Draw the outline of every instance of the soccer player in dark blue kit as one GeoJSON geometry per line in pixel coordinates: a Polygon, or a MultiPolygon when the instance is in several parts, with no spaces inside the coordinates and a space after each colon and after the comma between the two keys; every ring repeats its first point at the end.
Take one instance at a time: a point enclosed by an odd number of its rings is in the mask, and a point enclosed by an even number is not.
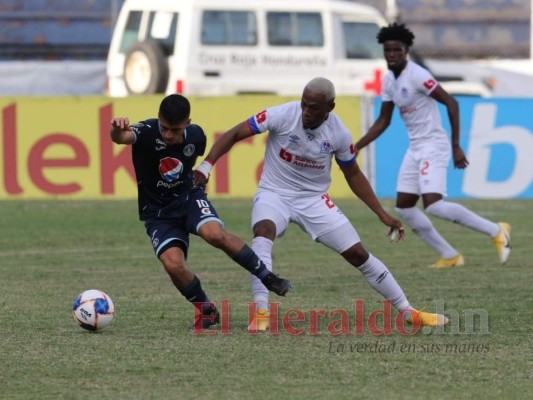
{"type": "Polygon", "coordinates": [[[223,224],[207,197],[204,186],[193,186],[193,175],[192,170],[198,156],[203,155],[206,147],[206,137],[201,127],[190,122],[190,102],[182,95],[172,94],[163,99],[159,108],[158,118],[148,119],[131,126],[127,117],[114,118],[111,122],[110,134],[112,141],[118,144],[132,145],[133,162],[138,186],[138,197],[139,217],[144,223],[156,255],[180,293],[196,307],[194,330],[205,329],[219,322],[220,315],[205,293],[197,276],[186,267],[186,261],[189,244],[189,234],[198,235],[212,246],[222,250],[237,263],[261,280],[265,287],[283,297],[290,288],[290,282],[277,276],[269,271],[253,250],[239,238],[223,229],[223,224]]]}

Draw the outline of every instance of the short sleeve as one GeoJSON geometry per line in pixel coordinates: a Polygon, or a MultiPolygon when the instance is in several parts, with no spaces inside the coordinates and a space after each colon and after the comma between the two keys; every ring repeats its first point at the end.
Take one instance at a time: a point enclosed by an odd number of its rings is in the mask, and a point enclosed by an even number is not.
{"type": "Polygon", "coordinates": [[[339,121],[340,126],[337,132],[339,137],[338,148],[335,152],[335,159],[338,165],[345,166],[353,164],[355,157],[355,147],[352,141],[352,137],[348,129],[339,121]]]}
{"type": "Polygon", "coordinates": [[[416,72],[412,76],[412,82],[415,88],[419,91],[428,95],[437,88],[438,84],[436,80],[429,71],[421,67],[416,70],[416,72]]]}
{"type": "Polygon", "coordinates": [[[392,102],[393,100],[392,86],[392,82],[390,74],[386,74],[382,82],[382,89],[381,98],[382,102],[392,102]]]}
{"type": "Polygon", "coordinates": [[[255,134],[261,133],[266,131],[270,131],[270,134],[284,132],[287,127],[287,122],[298,118],[297,109],[293,103],[286,103],[274,107],[268,108],[254,115],[248,119],[248,124],[251,132],[255,134]]]}

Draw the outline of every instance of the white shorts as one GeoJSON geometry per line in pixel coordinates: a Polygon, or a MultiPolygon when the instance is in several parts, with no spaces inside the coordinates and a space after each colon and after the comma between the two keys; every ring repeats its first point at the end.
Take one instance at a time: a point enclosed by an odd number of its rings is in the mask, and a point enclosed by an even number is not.
{"type": "Polygon", "coordinates": [[[428,146],[415,151],[409,148],[404,156],[399,172],[397,183],[397,192],[410,193],[419,195],[427,193],[438,193],[445,196],[447,192],[447,171],[451,156],[451,152],[450,145],[446,143],[428,146]]]}
{"type": "Polygon", "coordinates": [[[290,222],[294,222],[305,232],[310,235],[313,240],[321,242],[339,253],[343,252],[360,241],[358,234],[342,211],[334,204],[327,194],[301,197],[283,197],[271,191],[259,189],[254,196],[251,221],[252,227],[261,220],[272,220],[276,227],[276,236],[280,237],[284,234],[290,222]]]}

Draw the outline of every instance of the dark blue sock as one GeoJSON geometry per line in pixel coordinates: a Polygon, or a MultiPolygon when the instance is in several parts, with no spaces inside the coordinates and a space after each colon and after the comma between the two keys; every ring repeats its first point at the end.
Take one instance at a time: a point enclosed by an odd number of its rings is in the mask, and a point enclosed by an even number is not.
{"type": "Polygon", "coordinates": [[[233,259],[235,261],[244,268],[257,277],[262,280],[270,273],[265,264],[261,261],[253,250],[249,246],[245,244],[241,250],[237,254],[233,259]]]}
{"type": "Polygon", "coordinates": [[[195,276],[192,282],[184,288],[179,289],[180,293],[191,303],[210,303],[209,299],[205,293],[201,285],[199,278],[195,276]]]}

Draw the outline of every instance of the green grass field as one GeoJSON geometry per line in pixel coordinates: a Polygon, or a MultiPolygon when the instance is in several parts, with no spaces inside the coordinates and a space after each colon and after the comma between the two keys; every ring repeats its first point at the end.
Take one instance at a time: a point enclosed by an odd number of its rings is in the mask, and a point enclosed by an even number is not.
{"type": "MultiPolygon", "coordinates": [[[[414,335],[393,334],[376,336],[367,329],[363,335],[332,336],[328,331],[328,318],[320,326],[320,335],[310,335],[308,321],[292,324],[308,333],[295,336],[282,329],[278,335],[247,333],[247,303],[250,299],[248,274],[222,253],[193,237],[188,266],[198,274],[210,298],[216,302],[227,300],[230,305],[230,335],[193,335],[187,330],[193,315],[192,307],[176,292],[154,255],[142,224],[137,219],[135,202],[111,201],[85,202],[45,201],[1,202],[0,212],[0,399],[325,399],[533,399],[533,337],[532,333],[533,277],[533,201],[467,201],[463,203],[489,219],[511,222],[513,250],[507,265],[500,265],[489,238],[446,222],[434,221],[443,235],[465,255],[466,266],[440,272],[425,268],[436,258],[434,253],[409,231],[404,243],[390,244],[385,236],[387,230],[367,208],[354,200],[337,202],[358,229],[366,248],[388,265],[414,306],[432,311],[438,304],[460,317],[442,331],[421,331],[414,335]],[[116,315],[111,325],[96,334],[79,329],[70,312],[76,294],[93,287],[108,292],[115,303],[116,315]],[[468,321],[472,309],[479,315],[471,326],[468,321]]],[[[311,240],[294,224],[274,248],[275,272],[292,280],[293,289],[286,298],[271,296],[271,301],[280,301],[280,312],[345,309],[354,317],[354,300],[363,299],[366,315],[383,307],[382,298],[368,286],[362,276],[339,256],[311,240]]],[[[249,200],[214,200],[227,229],[250,243],[249,200]]]]}

